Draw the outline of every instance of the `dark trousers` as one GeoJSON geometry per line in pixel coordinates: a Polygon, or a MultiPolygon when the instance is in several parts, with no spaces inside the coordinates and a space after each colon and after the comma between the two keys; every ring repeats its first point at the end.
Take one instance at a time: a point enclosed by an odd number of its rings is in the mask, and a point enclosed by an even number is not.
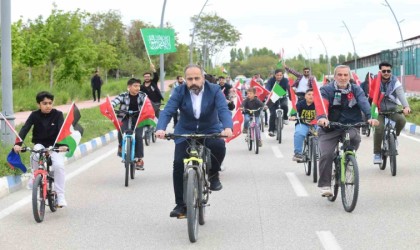
{"type": "MultiPolygon", "coordinates": [[[[135,131],[135,151],[134,149],[135,154],[134,157],[137,158],[143,158],[144,156],[144,152],[143,139],[142,134],[143,136],[143,127],[139,128],[136,128],[135,131]]],[[[128,129],[128,119],[123,119],[121,128],[123,132],[128,129]]],[[[118,133],[118,139],[119,145],[122,145],[122,134],[120,133],[118,133]]],[[[133,128],[134,128],[136,120],[137,119],[133,119],[132,129],[133,128]]]]}
{"type": "Polygon", "coordinates": [[[92,88],[93,101],[94,100],[95,102],[97,98],[98,102],[101,100],[100,99],[101,88],[92,88]],[[97,93],[97,97],[96,99],[96,95],[97,93]]]}
{"type": "Polygon", "coordinates": [[[152,102],[152,105],[154,109],[155,113],[155,117],[158,118],[159,118],[160,110],[161,103],[159,102],[152,102]]]}
{"type": "MultiPolygon", "coordinates": [[[[318,187],[327,187],[331,186],[332,166],[335,155],[335,149],[339,141],[339,139],[345,135],[344,131],[339,129],[329,132],[325,132],[322,128],[318,128],[318,139],[319,151],[321,155],[319,162],[319,176],[318,187]]],[[[350,144],[357,150],[359,147],[361,140],[360,133],[359,129],[351,128],[349,131],[350,140],[350,144]]]]}
{"type": "MultiPolygon", "coordinates": [[[[381,152],[381,148],[382,140],[384,132],[385,120],[383,115],[379,115],[378,117],[379,125],[375,127],[374,138],[374,154],[380,154],[381,152]]],[[[396,135],[399,136],[401,131],[405,126],[406,122],[406,120],[403,114],[399,114],[397,113],[390,116],[391,120],[395,121],[396,123],[395,125],[396,135]]]]}
{"type": "Polygon", "coordinates": [[[266,109],[263,110],[264,114],[264,124],[267,125],[268,123],[268,113],[266,109]]]}
{"type": "Polygon", "coordinates": [[[288,119],[288,101],[287,97],[283,97],[275,102],[269,109],[270,111],[269,128],[268,130],[273,132],[276,131],[275,123],[276,121],[276,108],[277,110],[280,104],[280,107],[283,111],[283,119],[286,120],[288,119]]]}
{"type": "MultiPolygon", "coordinates": [[[[184,141],[175,145],[174,159],[173,168],[173,183],[175,196],[175,200],[176,204],[180,205],[184,204],[183,195],[183,180],[184,166],[183,159],[189,157],[186,151],[189,146],[188,141],[184,141]]],[[[220,171],[220,166],[224,159],[226,153],[226,149],[224,140],[220,139],[206,139],[205,144],[211,151],[211,155],[212,164],[211,168],[209,172],[209,176],[216,174],[220,171]]]]}

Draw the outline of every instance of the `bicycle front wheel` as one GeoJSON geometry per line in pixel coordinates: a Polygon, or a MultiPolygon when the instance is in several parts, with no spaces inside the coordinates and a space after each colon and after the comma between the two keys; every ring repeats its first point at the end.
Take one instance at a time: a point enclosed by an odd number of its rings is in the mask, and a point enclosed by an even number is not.
{"type": "Polygon", "coordinates": [[[359,176],[358,165],[356,159],[354,155],[347,155],[347,157],[344,169],[345,173],[344,174],[344,180],[341,180],[341,193],[342,201],[345,211],[349,212],[353,211],[356,205],[358,197],[359,187],[359,176]]]}
{"type": "Polygon", "coordinates": [[[251,128],[249,127],[247,131],[247,140],[246,138],[247,142],[248,150],[251,151],[252,149],[252,142],[253,144],[252,139],[251,132],[251,128]]]}
{"type": "Polygon", "coordinates": [[[334,165],[332,170],[331,185],[333,196],[331,196],[327,197],[329,201],[334,202],[336,199],[338,195],[339,184],[340,176],[340,159],[338,158],[336,158],[333,163],[334,165]]]}
{"type": "Polygon", "coordinates": [[[253,136],[254,150],[255,154],[258,154],[259,153],[259,149],[258,140],[259,140],[258,135],[257,135],[259,131],[258,131],[256,127],[254,126],[251,131],[252,131],[253,135],[252,138],[253,136]]]}
{"type": "Polygon", "coordinates": [[[126,142],[126,146],[125,151],[126,149],[125,160],[125,185],[127,188],[129,181],[129,177],[131,161],[131,145],[132,147],[131,138],[129,137],[127,137],[126,142]]]}
{"type": "Polygon", "coordinates": [[[45,213],[45,198],[43,194],[44,190],[43,184],[42,181],[42,175],[38,174],[36,177],[33,184],[32,195],[32,203],[34,219],[39,223],[43,221],[45,213]]]}
{"type": "Polygon", "coordinates": [[[396,149],[396,143],[394,134],[390,134],[389,139],[389,150],[390,168],[392,176],[396,176],[397,170],[396,149]]]}
{"type": "Polygon", "coordinates": [[[380,170],[384,170],[386,167],[388,156],[389,149],[389,145],[385,145],[387,144],[386,142],[387,138],[385,136],[383,139],[381,152],[382,156],[382,162],[379,166],[380,170]]]}
{"type": "Polygon", "coordinates": [[[151,138],[153,143],[157,142],[156,141],[156,138],[155,129],[152,130],[151,138]]]}
{"type": "Polygon", "coordinates": [[[311,172],[311,159],[307,156],[309,156],[309,149],[308,142],[308,138],[306,137],[304,141],[303,148],[303,161],[305,173],[308,176],[310,176],[311,172]]]}
{"type": "Polygon", "coordinates": [[[196,171],[192,168],[188,168],[188,171],[186,197],[187,214],[188,232],[189,238],[191,242],[196,242],[198,235],[198,210],[199,212],[198,205],[198,183],[196,171]]]}
{"type": "Polygon", "coordinates": [[[278,119],[277,128],[277,139],[279,144],[281,144],[282,140],[282,132],[283,122],[283,118],[281,117],[276,118],[278,119]]]}
{"type": "Polygon", "coordinates": [[[150,134],[149,129],[146,128],[146,130],[144,134],[144,137],[145,145],[148,146],[150,145],[150,134]]]}

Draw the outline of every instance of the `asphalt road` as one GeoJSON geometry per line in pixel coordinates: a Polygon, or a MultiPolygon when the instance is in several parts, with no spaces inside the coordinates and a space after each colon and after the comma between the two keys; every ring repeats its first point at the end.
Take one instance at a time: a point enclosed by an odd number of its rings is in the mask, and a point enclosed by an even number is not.
{"type": "Polygon", "coordinates": [[[285,126],[283,143],[279,144],[265,134],[261,152],[257,155],[247,150],[243,135],[228,144],[228,153],[224,163],[226,169],[221,175],[223,190],[212,193],[207,211],[207,220],[205,226],[201,226],[197,243],[189,243],[186,220],[170,218],[169,213],[174,206],[172,179],[173,142],[161,140],[145,149],[145,172],[137,172],[136,179],[130,182],[129,187],[124,187],[124,168],[116,154],[116,142],[104,147],[81,159],[67,165],[67,177],[66,198],[69,206],[52,213],[47,211],[44,222],[39,224],[34,221],[30,202],[31,192],[24,189],[0,200],[0,249],[7,249],[420,249],[420,163],[416,160],[419,152],[420,137],[400,136],[399,141],[398,171],[396,177],[392,177],[389,168],[382,171],[372,163],[372,138],[363,137],[358,156],[361,180],[359,198],[356,208],[352,213],[344,212],[340,195],[334,203],[321,197],[316,186],[304,172],[303,165],[292,162],[293,142],[293,124],[285,126]]]}

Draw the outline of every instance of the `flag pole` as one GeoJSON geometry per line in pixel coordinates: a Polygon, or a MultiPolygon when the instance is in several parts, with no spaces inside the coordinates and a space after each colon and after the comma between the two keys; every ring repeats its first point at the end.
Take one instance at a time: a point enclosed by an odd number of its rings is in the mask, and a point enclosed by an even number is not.
{"type": "Polygon", "coordinates": [[[9,122],[5,116],[0,112],[0,114],[2,118],[5,122],[7,125],[11,130],[17,137],[20,141],[20,142],[24,142],[23,141],[17,132],[14,128],[9,122]]]}
{"type": "Polygon", "coordinates": [[[146,53],[148,57],[150,64],[152,63],[151,60],[150,56],[148,52],[146,44],[144,38],[142,31],[142,29],[140,29],[141,34],[145,47],[146,53]]]}

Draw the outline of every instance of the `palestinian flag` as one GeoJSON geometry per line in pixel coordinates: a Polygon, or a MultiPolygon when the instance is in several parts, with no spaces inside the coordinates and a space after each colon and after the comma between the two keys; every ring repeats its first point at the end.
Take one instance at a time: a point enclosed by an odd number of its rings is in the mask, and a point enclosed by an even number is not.
{"type": "Polygon", "coordinates": [[[100,105],[100,112],[106,117],[111,120],[115,127],[120,133],[121,131],[121,123],[118,119],[115,114],[115,112],[111,103],[109,96],[108,95],[104,103],[100,105]]]}
{"type": "Polygon", "coordinates": [[[296,96],[295,91],[291,90],[290,93],[290,97],[292,106],[292,110],[291,108],[290,113],[291,117],[292,115],[296,115],[297,114],[297,110],[296,106],[297,100],[296,96]]]}
{"type": "Polygon", "coordinates": [[[276,82],[271,92],[268,97],[266,104],[269,108],[270,107],[278,100],[282,97],[286,95],[286,91],[276,82]]]}
{"type": "Polygon", "coordinates": [[[379,71],[375,79],[373,80],[372,85],[370,88],[369,96],[373,97],[372,98],[371,111],[371,117],[375,119],[379,118],[378,117],[378,114],[380,110],[380,104],[384,96],[384,94],[382,94],[380,90],[381,80],[381,72],[379,71]]]}
{"type": "Polygon", "coordinates": [[[63,144],[69,146],[69,151],[66,153],[66,157],[72,157],[80,141],[83,134],[83,129],[78,123],[81,117],[80,112],[74,102],[73,102],[61,128],[54,145],[59,144],[63,144]]]}
{"type": "Polygon", "coordinates": [[[156,127],[156,119],[154,109],[150,100],[147,96],[146,97],[141,108],[139,117],[138,118],[135,127],[153,126],[156,127]]]}
{"type": "Polygon", "coordinates": [[[270,92],[263,87],[253,79],[252,79],[250,83],[250,87],[254,87],[256,91],[256,96],[257,96],[259,100],[264,101],[268,94],[269,96],[270,92]]]}

